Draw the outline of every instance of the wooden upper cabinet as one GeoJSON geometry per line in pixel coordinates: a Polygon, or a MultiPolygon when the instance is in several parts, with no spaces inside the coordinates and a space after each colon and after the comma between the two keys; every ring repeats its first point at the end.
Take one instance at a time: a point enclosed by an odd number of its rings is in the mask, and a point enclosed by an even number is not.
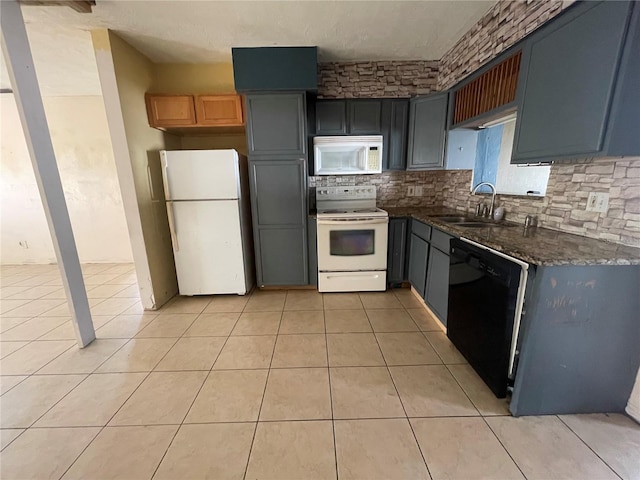
{"type": "Polygon", "coordinates": [[[192,126],[196,124],[196,119],[193,96],[189,95],[170,95],[146,94],[147,112],[150,126],[157,127],[192,126]]]}
{"type": "Polygon", "coordinates": [[[227,95],[200,95],[196,96],[196,116],[198,125],[217,126],[240,126],[244,125],[242,100],[240,96],[235,94],[229,94],[227,95]]]}
{"type": "Polygon", "coordinates": [[[173,128],[185,131],[183,127],[212,127],[214,131],[219,127],[244,127],[243,103],[241,97],[236,94],[200,95],[146,94],[147,111],[150,126],[164,130],[173,128]]]}

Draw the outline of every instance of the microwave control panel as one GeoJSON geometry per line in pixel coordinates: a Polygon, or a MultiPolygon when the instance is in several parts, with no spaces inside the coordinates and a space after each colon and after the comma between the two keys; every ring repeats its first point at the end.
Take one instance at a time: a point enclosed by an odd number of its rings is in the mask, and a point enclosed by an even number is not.
{"type": "Polygon", "coordinates": [[[381,168],[380,160],[381,162],[380,154],[380,150],[376,147],[369,147],[368,152],[367,158],[368,162],[367,169],[375,171],[381,168]]]}

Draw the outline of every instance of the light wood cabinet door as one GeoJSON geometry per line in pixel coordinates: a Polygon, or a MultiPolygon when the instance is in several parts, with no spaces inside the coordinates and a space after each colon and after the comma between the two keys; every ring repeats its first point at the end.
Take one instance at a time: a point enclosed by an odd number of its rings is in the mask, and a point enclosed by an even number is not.
{"type": "Polygon", "coordinates": [[[227,95],[198,95],[196,98],[196,113],[198,125],[221,126],[240,126],[244,125],[242,102],[240,95],[231,94],[227,95]]]}
{"type": "Polygon", "coordinates": [[[146,95],[147,109],[150,126],[155,127],[189,126],[196,124],[196,120],[193,95],[153,95],[146,95]]]}

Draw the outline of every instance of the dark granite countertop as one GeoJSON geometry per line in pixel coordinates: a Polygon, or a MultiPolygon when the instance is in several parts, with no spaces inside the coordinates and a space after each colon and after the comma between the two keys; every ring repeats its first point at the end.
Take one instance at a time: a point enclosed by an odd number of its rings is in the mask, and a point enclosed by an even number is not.
{"type": "Polygon", "coordinates": [[[427,223],[454,236],[466,238],[531,264],[544,266],[559,265],[640,265],[640,248],[616,244],[539,227],[527,229],[526,236],[524,226],[489,228],[471,228],[440,221],[435,217],[448,215],[455,216],[464,216],[463,212],[447,209],[423,207],[383,207],[391,217],[410,217],[427,223]]]}

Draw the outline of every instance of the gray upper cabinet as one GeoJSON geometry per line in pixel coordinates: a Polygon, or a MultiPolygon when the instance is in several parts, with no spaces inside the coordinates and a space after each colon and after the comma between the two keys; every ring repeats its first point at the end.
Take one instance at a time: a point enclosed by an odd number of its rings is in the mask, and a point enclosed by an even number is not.
{"type": "Polygon", "coordinates": [[[348,105],[349,111],[349,133],[352,135],[380,135],[382,132],[382,99],[358,99],[349,101],[348,105]]]}
{"type": "Polygon", "coordinates": [[[316,135],[379,135],[383,133],[382,108],[383,99],[329,99],[327,100],[318,100],[315,105],[316,111],[316,135]]]}
{"type": "Polygon", "coordinates": [[[306,151],[306,106],[304,93],[269,93],[267,94],[250,94],[246,96],[247,112],[247,141],[250,156],[269,156],[304,155],[306,151]]]}
{"type": "Polygon", "coordinates": [[[392,100],[385,100],[383,106],[383,131],[385,135],[384,155],[383,170],[406,170],[407,137],[408,131],[409,101],[406,99],[394,99],[392,100]]]}
{"type": "Polygon", "coordinates": [[[638,154],[640,146],[636,129],[629,128],[631,122],[640,122],[640,82],[638,49],[639,24],[637,10],[632,17],[633,2],[585,2],[576,5],[560,17],[543,27],[529,38],[525,46],[523,68],[520,80],[523,84],[518,114],[512,163],[526,163],[572,157],[613,154],[638,154]],[[631,151],[617,151],[620,140],[615,137],[622,129],[627,140],[631,134],[634,138],[629,146],[631,151]],[[620,115],[626,120],[621,122],[620,115]]]}
{"type": "Polygon", "coordinates": [[[448,99],[448,92],[418,97],[411,100],[409,118],[409,132],[407,166],[407,170],[417,170],[440,169],[444,167],[444,157],[447,115],[448,99]]]}
{"type": "Polygon", "coordinates": [[[272,285],[308,285],[307,216],[307,182],[306,159],[302,158],[297,160],[250,160],[250,187],[255,243],[257,281],[259,286],[272,285]]]}
{"type": "Polygon", "coordinates": [[[347,109],[345,100],[337,100],[321,101],[316,102],[316,135],[345,135],[347,132],[347,109]]]}

